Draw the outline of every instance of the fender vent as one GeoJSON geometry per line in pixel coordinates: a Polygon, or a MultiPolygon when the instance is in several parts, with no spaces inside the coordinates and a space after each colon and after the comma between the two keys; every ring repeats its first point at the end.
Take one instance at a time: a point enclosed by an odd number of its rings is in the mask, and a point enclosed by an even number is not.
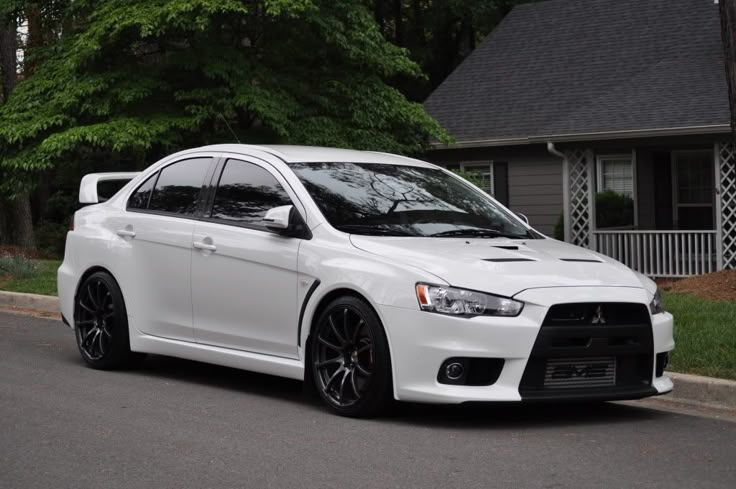
{"type": "Polygon", "coordinates": [[[561,261],[571,262],[592,263],[604,263],[600,260],[594,259],[590,259],[570,258],[560,258],[561,261]]]}
{"type": "Polygon", "coordinates": [[[531,259],[525,258],[493,258],[491,259],[483,259],[483,261],[495,262],[499,263],[512,262],[527,262],[536,261],[531,259]]]}

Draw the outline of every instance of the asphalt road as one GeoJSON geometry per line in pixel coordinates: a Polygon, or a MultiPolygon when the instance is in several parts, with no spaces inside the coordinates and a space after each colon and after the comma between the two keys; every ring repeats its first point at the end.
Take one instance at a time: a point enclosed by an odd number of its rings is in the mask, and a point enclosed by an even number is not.
{"type": "Polygon", "coordinates": [[[352,420],[329,415],[314,401],[304,396],[299,382],[163,357],[149,357],[139,371],[103,372],[86,369],[78,355],[71,331],[57,321],[0,313],[0,488],[265,488],[524,488],[636,488],[736,488],[736,422],[653,409],[646,404],[605,404],[594,406],[520,406],[442,407],[401,404],[390,417],[373,420],[352,420]]]}

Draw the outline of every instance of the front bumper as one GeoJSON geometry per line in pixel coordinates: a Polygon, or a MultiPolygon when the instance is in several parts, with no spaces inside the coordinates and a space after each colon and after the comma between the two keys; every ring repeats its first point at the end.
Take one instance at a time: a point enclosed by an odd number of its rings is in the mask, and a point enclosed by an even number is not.
{"type": "Polygon", "coordinates": [[[544,319],[552,303],[569,302],[629,302],[648,304],[647,294],[641,289],[608,287],[590,288],[569,287],[564,289],[564,298],[548,289],[540,294],[538,288],[516,296],[526,303],[521,315],[514,318],[482,317],[460,318],[389,306],[379,306],[379,312],[385,325],[391,349],[395,398],[404,401],[456,404],[465,402],[541,400],[555,399],[560,400],[609,400],[632,399],[667,393],[672,390],[672,381],[666,376],[655,376],[655,353],[668,352],[675,348],[672,333],[672,316],[667,313],[650,316],[652,327],[652,343],[651,382],[636,389],[621,389],[605,392],[581,389],[563,395],[547,396],[521,396],[520,387],[544,319]],[[451,385],[440,383],[437,377],[441,364],[452,357],[504,358],[504,365],[496,382],[489,386],[451,385]]]}

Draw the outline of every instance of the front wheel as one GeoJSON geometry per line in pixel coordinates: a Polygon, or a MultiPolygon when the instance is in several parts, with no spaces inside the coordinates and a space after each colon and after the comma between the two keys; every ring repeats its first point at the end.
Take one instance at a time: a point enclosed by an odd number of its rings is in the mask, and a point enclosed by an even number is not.
{"type": "Polygon", "coordinates": [[[339,415],[355,417],[369,417],[380,413],[392,400],[391,365],[387,339],[379,319],[371,307],[362,300],[352,296],[345,296],[333,300],[319,316],[311,339],[311,358],[314,383],[322,399],[331,410],[339,415]]]}
{"type": "Polygon", "coordinates": [[[127,313],[122,294],[116,282],[111,275],[105,272],[96,272],[89,276],[80,286],[75,302],[74,323],[77,345],[83,359],[89,366],[99,369],[115,369],[135,366],[145,355],[130,351],[127,313]]]}

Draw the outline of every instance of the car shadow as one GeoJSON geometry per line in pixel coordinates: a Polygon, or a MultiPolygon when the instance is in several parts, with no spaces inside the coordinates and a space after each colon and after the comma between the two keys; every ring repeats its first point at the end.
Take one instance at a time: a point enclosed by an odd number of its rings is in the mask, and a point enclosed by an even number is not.
{"type": "MultiPolygon", "coordinates": [[[[663,419],[677,414],[629,404],[595,402],[591,403],[480,403],[457,405],[440,405],[409,403],[395,403],[385,415],[373,421],[402,425],[409,425],[447,429],[510,429],[539,429],[570,426],[641,422],[663,419]]],[[[300,381],[192,361],[150,354],[139,369],[127,372],[137,375],[198,384],[270,398],[281,401],[301,405],[310,411],[318,411],[330,416],[316,395],[300,381]]]]}

